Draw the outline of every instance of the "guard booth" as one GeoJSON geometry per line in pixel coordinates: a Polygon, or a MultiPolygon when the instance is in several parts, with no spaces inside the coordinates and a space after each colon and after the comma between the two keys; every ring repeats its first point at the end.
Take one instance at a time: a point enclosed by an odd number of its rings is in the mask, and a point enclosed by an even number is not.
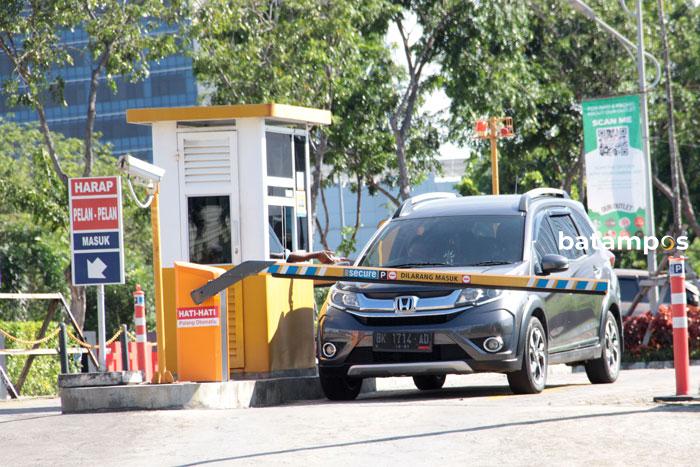
{"type": "MultiPolygon", "coordinates": [[[[167,368],[178,374],[178,364],[189,350],[178,353],[177,322],[176,301],[175,263],[183,261],[227,269],[245,260],[283,259],[287,251],[308,250],[313,246],[310,212],[310,172],[308,128],[313,125],[327,125],[331,123],[330,111],[277,104],[130,109],[126,112],[128,123],[150,125],[152,129],[153,163],[166,171],[160,186],[161,240],[167,368]]],[[[228,289],[221,308],[228,342],[223,343],[231,377],[297,373],[314,368],[313,310],[314,299],[312,282],[259,276],[250,278],[228,289]]]]}

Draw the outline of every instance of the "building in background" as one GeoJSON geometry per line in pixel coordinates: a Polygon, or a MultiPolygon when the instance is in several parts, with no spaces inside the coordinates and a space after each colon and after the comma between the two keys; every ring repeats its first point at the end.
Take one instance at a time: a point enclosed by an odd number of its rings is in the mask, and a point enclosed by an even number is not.
{"type": "MultiPolygon", "coordinates": [[[[95,130],[102,133],[101,141],[111,143],[114,155],[129,154],[150,161],[152,157],[150,129],[146,126],[127,124],[125,114],[127,108],[195,105],[197,100],[197,89],[190,58],[179,53],[150,64],[150,74],[147,79],[132,83],[127,78],[117,77],[117,93],[112,92],[105,79],[101,79],[97,97],[95,130]]],[[[67,107],[55,102],[46,102],[46,113],[52,131],[59,132],[69,137],[83,138],[90,78],[90,57],[75,54],[73,66],[57,70],[65,80],[65,99],[67,107]]],[[[5,98],[0,95],[0,118],[18,122],[30,122],[38,120],[35,110],[27,107],[8,108],[5,98]]],[[[81,51],[88,39],[84,30],[77,29],[73,31],[61,31],[63,43],[76,45],[81,51]]],[[[12,65],[7,56],[0,52],[0,83],[12,74],[12,65]]],[[[163,28],[162,33],[176,32],[163,28]]]]}
{"type": "MultiPolygon", "coordinates": [[[[348,184],[341,182],[328,187],[324,190],[330,221],[330,225],[327,240],[330,247],[335,248],[340,244],[342,237],[341,233],[343,226],[354,226],[356,218],[356,194],[351,191],[348,184]]],[[[456,147],[449,144],[443,146],[439,157],[442,167],[442,174],[431,174],[425,182],[412,189],[412,195],[416,195],[430,192],[456,192],[454,186],[459,182],[465,171],[469,149],[456,147]]],[[[382,193],[371,197],[365,188],[362,194],[361,225],[357,235],[357,253],[367,242],[376,230],[380,222],[392,215],[396,208],[382,193]]],[[[324,227],[326,222],[323,207],[319,196],[316,208],[316,216],[324,227]]],[[[314,248],[318,250],[323,248],[320,239],[320,235],[316,234],[314,238],[314,248]]],[[[393,193],[399,191],[394,188],[393,193]]]]}

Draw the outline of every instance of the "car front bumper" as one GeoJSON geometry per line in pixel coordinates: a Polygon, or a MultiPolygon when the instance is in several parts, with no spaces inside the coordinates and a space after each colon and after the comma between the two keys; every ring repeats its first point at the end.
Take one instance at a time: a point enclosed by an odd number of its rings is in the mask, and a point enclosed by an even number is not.
{"type": "Polygon", "coordinates": [[[482,372],[510,372],[520,368],[520,360],[517,354],[517,338],[518,332],[516,314],[503,306],[503,302],[499,300],[492,303],[439,317],[424,317],[417,313],[411,317],[399,316],[395,318],[371,319],[361,319],[349,313],[330,306],[320,322],[317,348],[321,350],[323,343],[332,342],[337,350],[333,358],[326,358],[319,352],[318,359],[321,370],[326,374],[361,377],[378,376],[406,376],[482,372]],[[428,332],[433,334],[432,352],[397,352],[375,351],[373,347],[374,332],[428,332]],[[492,354],[483,348],[484,339],[500,336],[503,341],[502,349],[492,354]]]}

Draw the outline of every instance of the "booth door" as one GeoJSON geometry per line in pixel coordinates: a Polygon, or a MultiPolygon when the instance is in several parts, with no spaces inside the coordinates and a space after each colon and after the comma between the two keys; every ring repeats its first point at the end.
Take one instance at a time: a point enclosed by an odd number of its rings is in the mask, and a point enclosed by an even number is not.
{"type": "Polygon", "coordinates": [[[194,263],[213,265],[225,265],[238,264],[241,260],[239,213],[238,175],[236,131],[203,131],[201,132],[184,132],[178,134],[178,153],[181,219],[186,220],[181,223],[181,256],[194,263]]]}

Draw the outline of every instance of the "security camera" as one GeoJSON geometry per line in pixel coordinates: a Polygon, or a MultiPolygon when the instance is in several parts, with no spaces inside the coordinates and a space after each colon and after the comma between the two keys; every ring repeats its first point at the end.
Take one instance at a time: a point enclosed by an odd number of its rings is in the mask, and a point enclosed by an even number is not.
{"type": "Polygon", "coordinates": [[[129,175],[136,183],[147,187],[151,187],[161,181],[165,173],[165,170],[159,167],[141,160],[135,157],[127,155],[124,155],[119,158],[118,164],[121,171],[129,175]]]}

